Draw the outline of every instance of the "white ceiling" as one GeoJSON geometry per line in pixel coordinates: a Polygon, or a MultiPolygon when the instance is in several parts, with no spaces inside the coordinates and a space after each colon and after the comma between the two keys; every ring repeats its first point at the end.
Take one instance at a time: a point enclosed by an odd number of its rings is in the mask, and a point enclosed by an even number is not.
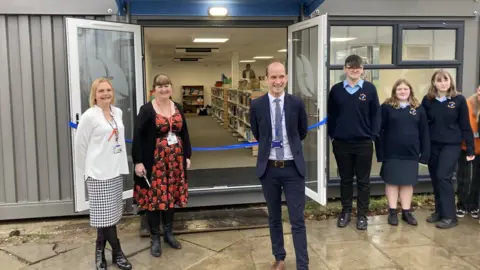
{"type": "MultiPolygon", "coordinates": [[[[201,56],[205,62],[226,62],[231,60],[233,52],[238,52],[240,60],[244,60],[251,59],[255,56],[272,56],[278,60],[284,60],[286,56],[286,52],[277,52],[281,49],[286,49],[287,43],[287,28],[180,28],[145,28],[145,41],[150,45],[150,55],[153,63],[169,61],[177,57],[193,57],[193,54],[180,54],[175,52],[175,47],[196,47],[219,48],[219,52],[201,56]],[[230,38],[226,43],[193,43],[193,37],[212,38],[218,38],[225,37],[230,38]]],[[[257,62],[268,61],[272,60],[257,60],[257,62]]]]}

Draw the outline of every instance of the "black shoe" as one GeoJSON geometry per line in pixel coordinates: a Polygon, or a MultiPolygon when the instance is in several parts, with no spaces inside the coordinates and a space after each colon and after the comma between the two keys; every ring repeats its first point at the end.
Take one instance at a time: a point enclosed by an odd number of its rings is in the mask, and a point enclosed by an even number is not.
{"type": "Polygon", "coordinates": [[[447,229],[452,228],[458,225],[458,221],[455,219],[442,219],[436,223],[436,227],[442,229],[447,229]]]}
{"type": "Polygon", "coordinates": [[[96,243],[95,260],[96,270],[106,270],[107,268],[107,263],[105,257],[105,250],[106,240],[102,241],[101,240],[97,240],[96,243]]]}
{"type": "Polygon", "coordinates": [[[356,228],[359,230],[366,230],[368,226],[367,217],[365,216],[359,216],[357,217],[356,228]]]}
{"type": "Polygon", "coordinates": [[[169,210],[162,212],[162,216],[163,232],[164,242],[168,243],[172,248],[177,249],[182,249],[182,246],[178,240],[174,237],[173,232],[173,221],[174,209],[169,209],[169,210]]]}
{"type": "Polygon", "coordinates": [[[440,215],[441,214],[433,212],[435,213],[433,213],[425,220],[429,223],[436,223],[440,221],[441,219],[440,215]]]}
{"type": "Polygon", "coordinates": [[[351,213],[347,212],[342,212],[337,221],[337,227],[343,228],[347,226],[351,220],[351,213]]]}
{"type": "Polygon", "coordinates": [[[389,224],[393,226],[397,226],[399,222],[398,218],[397,211],[396,209],[390,209],[389,211],[388,220],[388,224],[389,224]]]}
{"type": "Polygon", "coordinates": [[[128,270],[132,269],[132,265],[131,264],[123,253],[121,249],[119,240],[117,239],[118,240],[113,243],[111,243],[112,249],[112,263],[117,265],[117,267],[123,270],[128,270]]]}
{"type": "Polygon", "coordinates": [[[459,218],[463,218],[465,216],[466,212],[465,210],[461,209],[457,209],[456,214],[457,217],[459,218]]]}
{"type": "Polygon", "coordinates": [[[402,220],[408,223],[409,225],[416,226],[418,225],[418,223],[416,219],[413,214],[409,211],[402,211],[402,220]]]}
{"type": "Polygon", "coordinates": [[[479,218],[479,211],[480,213],[479,209],[474,210],[470,211],[470,214],[472,218],[477,219],[479,218]]]}
{"type": "Polygon", "coordinates": [[[144,215],[141,215],[141,221],[139,231],[139,235],[142,237],[146,237],[150,236],[150,233],[148,223],[148,219],[146,214],[142,214],[144,215]]]}

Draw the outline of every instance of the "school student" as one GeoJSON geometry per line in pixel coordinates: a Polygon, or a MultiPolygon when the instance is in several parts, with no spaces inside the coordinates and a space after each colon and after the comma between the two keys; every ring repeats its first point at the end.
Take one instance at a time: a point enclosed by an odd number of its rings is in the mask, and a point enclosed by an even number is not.
{"type": "Polygon", "coordinates": [[[377,160],[382,163],[380,175],[386,184],[385,190],[389,206],[388,224],[398,226],[397,204],[399,195],[400,197],[402,212],[402,220],[413,226],[417,226],[417,221],[411,211],[411,204],[413,193],[413,186],[418,182],[418,176],[419,162],[427,165],[430,153],[430,144],[427,118],[424,110],[420,105],[419,101],[415,98],[411,84],[406,79],[400,79],[393,85],[391,96],[381,106],[381,126],[380,135],[375,145],[376,149],[377,160]]]}
{"type": "Polygon", "coordinates": [[[463,139],[466,144],[466,161],[470,161],[474,159],[474,136],[469,121],[469,114],[467,104],[465,97],[457,93],[451,74],[444,70],[436,70],[431,77],[431,85],[427,94],[422,101],[422,105],[426,111],[429,124],[429,131],[431,143],[431,152],[428,167],[435,197],[435,212],[427,218],[427,222],[431,223],[435,223],[438,228],[446,229],[454,227],[458,225],[456,214],[455,199],[455,194],[452,179],[453,175],[461,150],[461,144],[463,139]]]}
{"type": "Polygon", "coordinates": [[[474,133],[475,155],[475,160],[469,162],[466,160],[467,154],[467,148],[465,142],[462,142],[462,150],[458,161],[457,184],[457,194],[458,198],[457,207],[457,217],[463,217],[468,213],[476,220],[479,216],[479,208],[480,166],[480,145],[479,130],[480,108],[480,86],[476,89],[476,93],[467,99],[467,105],[469,109],[469,120],[471,128],[474,133]]]}
{"type": "Polygon", "coordinates": [[[367,220],[370,192],[370,176],[373,153],[373,142],[377,139],[380,127],[380,105],[376,87],[371,83],[362,79],[363,61],[359,55],[351,55],[346,58],[344,70],[347,79],[334,85],[331,89],[328,99],[328,134],[332,141],[333,149],[341,180],[341,192],[342,211],[337,221],[337,226],[342,228],[347,226],[351,219],[354,175],[356,176],[358,193],[357,202],[357,229],[366,230],[368,225],[367,220]]]}

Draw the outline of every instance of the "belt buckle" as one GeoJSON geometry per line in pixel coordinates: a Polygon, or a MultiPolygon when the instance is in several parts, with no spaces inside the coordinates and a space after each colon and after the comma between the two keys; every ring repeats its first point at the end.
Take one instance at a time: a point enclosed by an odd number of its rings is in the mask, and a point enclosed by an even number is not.
{"type": "Polygon", "coordinates": [[[276,160],[274,163],[275,167],[278,168],[284,168],[284,164],[285,166],[283,159],[282,161],[276,160]]]}

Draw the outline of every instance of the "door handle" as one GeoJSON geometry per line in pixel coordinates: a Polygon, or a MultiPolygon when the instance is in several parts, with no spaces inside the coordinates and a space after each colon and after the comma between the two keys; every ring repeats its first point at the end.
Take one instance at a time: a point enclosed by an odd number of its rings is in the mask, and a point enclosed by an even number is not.
{"type": "Polygon", "coordinates": [[[76,123],[78,126],[79,122],[79,113],[76,113],[76,123]]]}
{"type": "Polygon", "coordinates": [[[310,117],[317,117],[318,119],[319,115],[320,114],[309,114],[310,117]]]}

